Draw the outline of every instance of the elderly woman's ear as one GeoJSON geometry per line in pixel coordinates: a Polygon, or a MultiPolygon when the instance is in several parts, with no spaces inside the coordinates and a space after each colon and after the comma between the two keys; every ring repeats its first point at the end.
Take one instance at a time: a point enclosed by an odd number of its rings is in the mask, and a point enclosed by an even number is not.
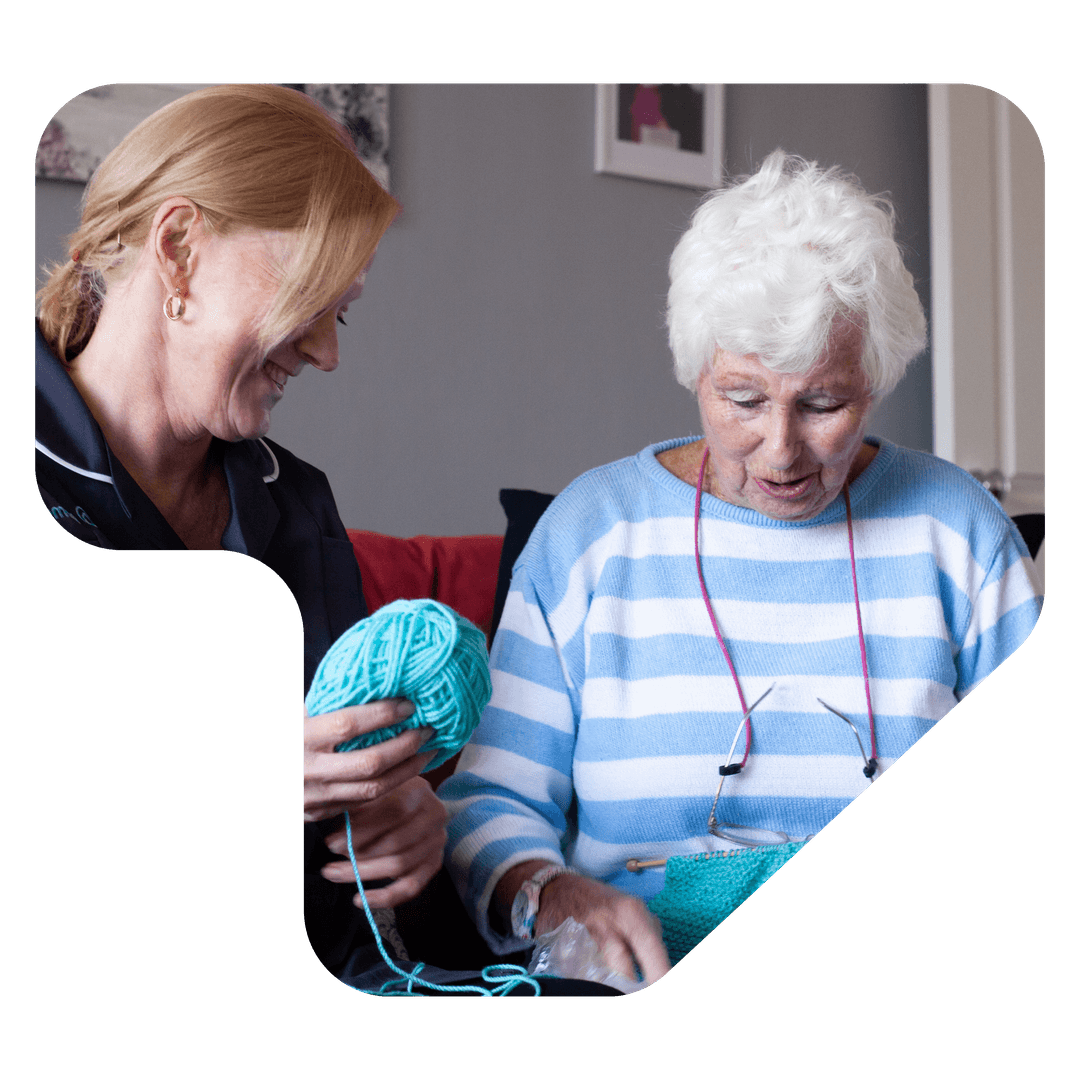
{"type": "Polygon", "coordinates": [[[186,295],[188,278],[195,268],[199,246],[207,239],[208,229],[204,217],[197,206],[187,198],[175,197],[165,201],[157,211],[151,230],[151,238],[159,274],[169,294],[178,289],[181,296],[186,295]]]}

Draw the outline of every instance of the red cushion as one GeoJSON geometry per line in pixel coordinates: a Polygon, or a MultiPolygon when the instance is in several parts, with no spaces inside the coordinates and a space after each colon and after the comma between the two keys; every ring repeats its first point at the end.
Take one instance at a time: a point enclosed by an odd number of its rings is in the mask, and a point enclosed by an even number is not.
{"type": "MultiPolygon", "coordinates": [[[[402,539],[371,532],[349,529],[348,533],[360,568],[364,598],[370,613],[395,600],[431,598],[447,604],[478,626],[487,635],[490,648],[491,625],[503,538],[498,536],[433,537],[424,535],[402,539]]],[[[434,788],[454,772],[456,756],[423,776],[434,788]]]]}
{"type": "Polygon", "coordinates": [[[432,537],[424,535],[403,539],[371,532],[349,529],[348,533],[361,571],[364,597],[370,613],[396,599],[436,599],[452,607],[489,635],[503,538],[499,536],[432,537]]]}

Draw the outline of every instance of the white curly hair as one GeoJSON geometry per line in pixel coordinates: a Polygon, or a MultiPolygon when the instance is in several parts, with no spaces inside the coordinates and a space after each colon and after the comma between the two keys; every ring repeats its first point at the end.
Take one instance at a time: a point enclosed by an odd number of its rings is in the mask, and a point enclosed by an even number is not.
{"type": "Polygon", "coordinates": [[[669,263],[670,284],[667,317],[677,381],[694,391],[704,365],[712,363],[718,348],[739,355],[754,354],[764,366],[781,373],[806,373],[819,361],[837,320],[853,321],[863,329],[863,365],[875,398],[884,397],[897,385],[909,362],[926,347],[926,320],[894,235],[894,211],[887,197],[868,195],[856,178],[778,150],[767,156],[759,171],[707,195],[675,249],[669,263]]]}

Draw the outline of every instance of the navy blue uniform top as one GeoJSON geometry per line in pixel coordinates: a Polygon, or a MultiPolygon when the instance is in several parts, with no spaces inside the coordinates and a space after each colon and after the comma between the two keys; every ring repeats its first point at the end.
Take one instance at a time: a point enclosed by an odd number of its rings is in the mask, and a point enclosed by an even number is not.
{"type": "MultiPolygon", "coordinates": [[[[320,660],[335,639],[366,613],[358,564],[325,475],[266,438],[230,443],[213,439],[210,453],[218,457],[227,479],[232,511],[221,541],[225,549],[251,555],[275,571],[291,589],[301,612],[304,632],[304,693],[320,660]]],[[[87,543],[114,549],[184,549],[184,543],[110,450],[102,432],[60,360],[52,352],[38,330],[36,344],[36,474],[40,492],[57,523],[87,543]]],[[[355,887],[335,885],[322,878],[317,869],[331,857],[320,838],[341,825],[339,819],[305,828],[305,903],[309,934],[316,952],[332,971],[342,965],[358,943],[372,940],[363,915],[350,901],[355,887]]]]}

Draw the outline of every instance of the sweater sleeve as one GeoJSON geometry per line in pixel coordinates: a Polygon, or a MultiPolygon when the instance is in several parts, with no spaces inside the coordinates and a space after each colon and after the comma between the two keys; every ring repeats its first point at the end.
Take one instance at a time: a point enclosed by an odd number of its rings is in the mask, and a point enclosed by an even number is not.
{"type": "Polygon", "coordinates": [[[1014,524],[1006,518],[1007,530],[990,563],[972,603],[969,623],[957,661],[958,676],[957,697],[962,698],[991,673],[1026,640],[1041,612],[1042,592],[1032,560],[1014,524]]]}
{"type": "Polygon", "coordinates": [[[572,830],[573,781],[572,775],[575,735],[575,699],[561,649],[555,637],[523,556],[515,571],[491,657],[493,695],[469,744],[464,748],[455,774],[438,791],[451,815],[445,861],[461,897],[486,941],[498,955],[520,950],[520,942],[496,933],[489,921],[489,907],[496,884],[515,864],[538,858],[562,864],[564,847],[572,830]]]}

